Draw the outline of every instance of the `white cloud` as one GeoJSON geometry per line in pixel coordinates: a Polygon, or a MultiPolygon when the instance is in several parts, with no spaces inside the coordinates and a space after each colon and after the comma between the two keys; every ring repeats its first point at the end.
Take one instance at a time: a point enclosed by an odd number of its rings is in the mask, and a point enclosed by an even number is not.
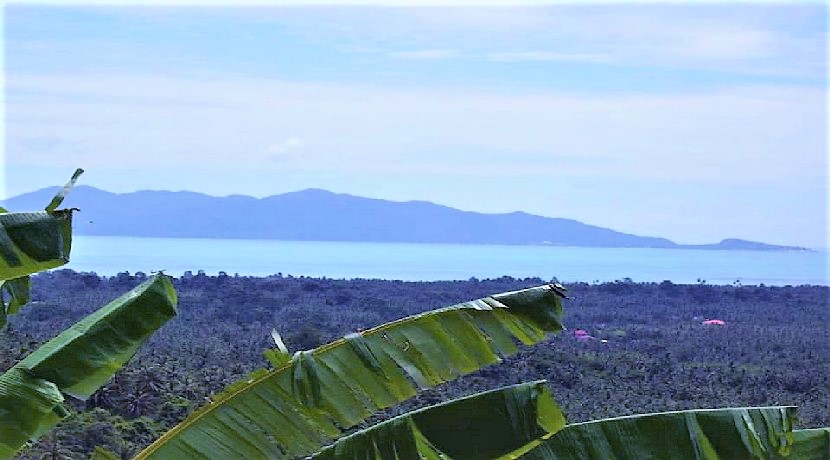
{"type": "MultiPolygon", "coordinates": [[[[675,95],[565,93],[545,91],[484,91],[468,89],[408,89],[355,85],[288,82],[253,78],[196,79],[122,74],[85,76],[67,75],[13,75],[8,77],[8,160],[20,164],[48,164],[54,161],[54,145],[71,146],[74,153],[87,156],[95,163],[153,164],[159,161],[188,164],[198,157],[202,163],[224,164],[230,152],[241,155],[263,152],[281,154],[303,148],[301,165],[328,168],[406,169],[417,164],[434,171],[466,162],[472,151],[521,152],[541,160],[553,153],[600,159],[625,155],[632,160],[630,169],[595,167],[589,173],[688,180],[695,174],[706,180],[738,182],[804,178],[821,172],[826,116],[821,89],[774,87],[745,87],[675,95]],[[275,127],[286,134],[282,140],[274,142],[275,127]]],[[[506,153],[491,161],[472,166],[488,174],[503,167],[518,168],[506,153]]]]}
{"type": "Polygon", "coordinates": [[[563,53],[547,51],[516,51],[512,52],[498,52],[487,54],[489,60],[505,62],[538,61],[582,62],[599,63],[606,63],[613,60],[612,56],[605,54],[581,54],[563,53]]]}
{"type": "Polygon", "coordinates": [[[650,67],[707,69],[765,75],[776,74],[821,77],[825,72],[826,35],[824,31],[809,30],[813,21],[805,19],[825,14],[819,4],[752,4],[712,5],[693,3],[674,5],[639,3],[618,5],[610,4],[571,4],[523,7],[437,8],[340,8],[266,12],[261,19],[276,22],[306,36],[350,43],[354,46],[393,51],[403,45],[425,50],[454,50],[459,54],[509,60],[590,60],[625,65],[645,65],[650,67]],[[350,26],[322,30],[319,22],[336,21],[350,26]]]}
{"type": "Polygon", "coordinates": [[[401,51],[389,53],[389,56],[401,59],[445,59],[459,55],[457,51],[448,49],[422,49],[424,50],[401,51]]]}
{"type": "Polygon", "coordinates": [[[280,155],[294,151],[305,143],[302,140],[296,137],[289,137],[283,141],[276,143],[271,144],[266,147],[266,152],[271,155],[280,155]]]}
{"type": "MultiPolygon", "coordinates": [[[[826,73],[826,32],[815,18],[826,13],[820,4],[750,4],[710,5],[690,3],[681,5],[638,4],[568,4],[522,7],[386,8],[380,7],[310,7],[140,8],[110,9],[107,13],[131,21],[157,21],[168,28],[172,24],[229,24],[229,33],[248,33],[246,25],[269,25],[303,41],[325,45],[352,54],[374,54],[400,59],[438,60],[460,56],[514,62],[521,61],[590,62],[643,67],[656,70],[663,68],[700,69],[769,76],[776,75],[822,78],[826,73]]],[[[86,44],[81,37],[58,42],[32,37],[27,41],[17,38],[12,48],[36,56],[51,50],[53,54],[106,57],[105,61],[149,69],[159,56],[130,52],[134,43],[102,40],[86,44]]],[[[184,53],[175,59],[189,67],[208,66],[197,55],[184,53]]]]}

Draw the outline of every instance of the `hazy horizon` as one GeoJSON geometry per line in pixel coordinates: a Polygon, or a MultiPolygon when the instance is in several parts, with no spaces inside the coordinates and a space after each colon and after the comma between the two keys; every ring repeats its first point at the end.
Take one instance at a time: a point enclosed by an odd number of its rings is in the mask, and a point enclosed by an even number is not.
{"type": "MultiPolygon", "coordinates": [[[[90,188],[107,193],[112,193],[118,195],[142,192],[187,193],[192,193],[216,198],[237,197],[245,197],[257,199],[263,199],[280,195],[313,191],[319,191],[332,194],[386,201],[393,203],[403,203],[412,202],[429,203],[463,212],[471,212],[468,210],[449,206],[443,203],[421,200],[391,200],[382,196],[365,196],[318,188],[309,188],[289,191],[281,193],[262,196],[256,196],[241,194],[231,194],[221,195],[199,192],[191,190],[171,190],[145,189],[128,192],[115,192],[88,185],[79,185],[74,188],[90,188]]],[[[491,213],[485,212],[481,214],[504,214],[523,213],[548,218],[559,218],[575,220],[568,216],[560,215],[545,215],[529,213],[521,209],[511,211],[491,213]]],[[[29,191],[7,198],[9,200],[25,195],[47,190],[51,193],[59,190],[61,186],[52,186],[29,191]]],[[[74,201],[71,193],[64,202],[64,206],[75,207],[83,206],[82,202],[74,201]]],[[[714,244],[723,240],[736,239],[728,234],[711,241],[702,244],[714,244]]],[[[805,247],[815,251],[824,252],[829,251],[830,247],[805,247]]],[[[663,235],[651,234],[639,234],[635,236],[650,237],[664,237],[663,235]]],[[[669,239],[675,243],[682,245],[695,244],[669,239]]],[[[577,221],[589,225],[596,225],[591,222],[577,221]]],[[[11,211],[24,211],[24,209],[11,209],[11,211]]],[[[618,229],[611,227],[606,227],[612,230],[618,231],[618,229]]],[[[4,200],[0,199],[0,204],[5,204],[4,200]]],[[[762,243],[770,243],[763,241],[755,241],[762,243]]],[[[199,239],[199,237],[192,237],[191,239],[199,239]]],[[[165,238],[163,237],[148,237],[152,238],[165,238]]]]}
{"type": "Polygon", "coordinates": [[[827,248],[827,217],[826,4],[618,4],[601,6],[561,5],[533,7],[394,8],[376,7],[138,7],[11,5],[4,9],[6,136],[0,199],[64,183],[76,166],[88,170],[78,183],[120,193],[142,190],[188,190],[215,196],[238,194],[260,197],[311,188],[395,201],[423,200],[468,211],[495,213],[521,211],[543,216],[568,218],[637,235],[656,235],[689,245],[735,238],[814,248],[827,248]]]}

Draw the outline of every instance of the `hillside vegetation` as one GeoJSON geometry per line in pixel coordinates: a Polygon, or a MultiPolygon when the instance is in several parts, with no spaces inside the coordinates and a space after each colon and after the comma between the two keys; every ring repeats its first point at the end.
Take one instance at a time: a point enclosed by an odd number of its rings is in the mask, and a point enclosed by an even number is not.
{"type": "MultiPolygon", "coordinates": [[[[819,286],[779,287],[648,284],[620,281],[613,283],[568,285],[574,299],[566,304],[566,323],[572,330],[585,329],[595,340],[580,341],[570,332],[559,334],[546,342],[503,363],[426,392],[409,402],[383,414],[372,421],[461,395],[538,379],[548,379],[551,392],[572,422],[629,414],[692,408],[792,404],[800,406],[800,427],[830,426],[830,333],[825,326],[830,288],[819,286]],[[702,321],[715,318],[725,320],[726,326],[705,326],[702,321]]],[[[161,329],[122,372],[85,402],[74,403],[88,410],[66,421],[24,454],[24,458],[40,458],[46,454],[79,458],[100,444],[122,455],[133,454],[206,401],[214,393],[266,363],[261,351],[271,346],[270,330],[277,327],[292,350],[311,348],[351,332],[415,313],[499,292],[539,285],[544,280],[505,278],[448,282],[409,282],[374,280],[338,280],[276,276],[265,278],[193,275],[173,280],[180,298],[178,319],[161,329]]],[[[10,321],[9,329],[0,338],[0,366],[5,370],[29,351],[95,308],[143,281],[147,275],[122,273],[111,278],[59,269],[33,278],[33,303],[10,321]]]]}

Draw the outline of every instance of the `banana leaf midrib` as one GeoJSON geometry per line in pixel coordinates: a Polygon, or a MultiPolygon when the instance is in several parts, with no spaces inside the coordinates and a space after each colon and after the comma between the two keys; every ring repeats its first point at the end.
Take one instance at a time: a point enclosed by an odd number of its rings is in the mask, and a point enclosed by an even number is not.
{"type": "MultiPolygon", "coordinates": [[[[245,381],[245,384],[228,392],[223,393],[221,402],[210,402],[207,406],[203,406],[187,419],[165,433],[137,455],[135,459],[148,458],[154,454],[156,450],[164,446],[168,439],[176,437],[179,433],[189,428],[224,405],[235,398],[249,391],[253,391],[260,383],[272,377],[277,373],[286,370],[293,365],[293,359],[278,367],[272,369],[268,369],[262,374],[245,381]]],[[[490,309],[499,308],[511,309],[509,307],[491,296],[464,302],[433,310],[428,311],[398,319],[357,333],[363,337],[375,335],[400,325],[415,321],[423,317],[436,315],[449,311],[468,308],[475,309],[472,304],[477,301],[489,301],[495,303],[495,307],[488,302],[486,302],[490,309]]],[[[341,338],[323,345],[311,351],[313,355],[318,355],[336,347],[346,345],[346,338],[341,338]]],[[[501,297],[526,290],[519,290],[496,294],[501,297]]],[[[529,289],[538,289],[538,287],[529,289]]]]}

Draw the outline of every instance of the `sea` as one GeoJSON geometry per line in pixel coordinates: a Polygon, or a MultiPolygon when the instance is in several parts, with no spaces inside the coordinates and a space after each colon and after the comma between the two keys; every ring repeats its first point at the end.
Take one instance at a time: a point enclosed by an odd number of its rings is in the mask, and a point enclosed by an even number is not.
{"type": "Polygon", "coordinates": [[[195,274],[201,270],[212,276],[224,272],[231,276],[267,276],[271,275],[321,277],[336,279],[384,279],[412,281],[460,280],[510,277],[594,283],[629,279],[636,282],[658,282],[691,283],[759,285],[830,285],[828,273],[828,253],[824,251],[767,251],[565,247],[551,246],[470,245],[215,239],[75,236],[71,260],[64,268],[110,276],[123,272],[163,272],[178,277],[189,271],[195,274]]]}

